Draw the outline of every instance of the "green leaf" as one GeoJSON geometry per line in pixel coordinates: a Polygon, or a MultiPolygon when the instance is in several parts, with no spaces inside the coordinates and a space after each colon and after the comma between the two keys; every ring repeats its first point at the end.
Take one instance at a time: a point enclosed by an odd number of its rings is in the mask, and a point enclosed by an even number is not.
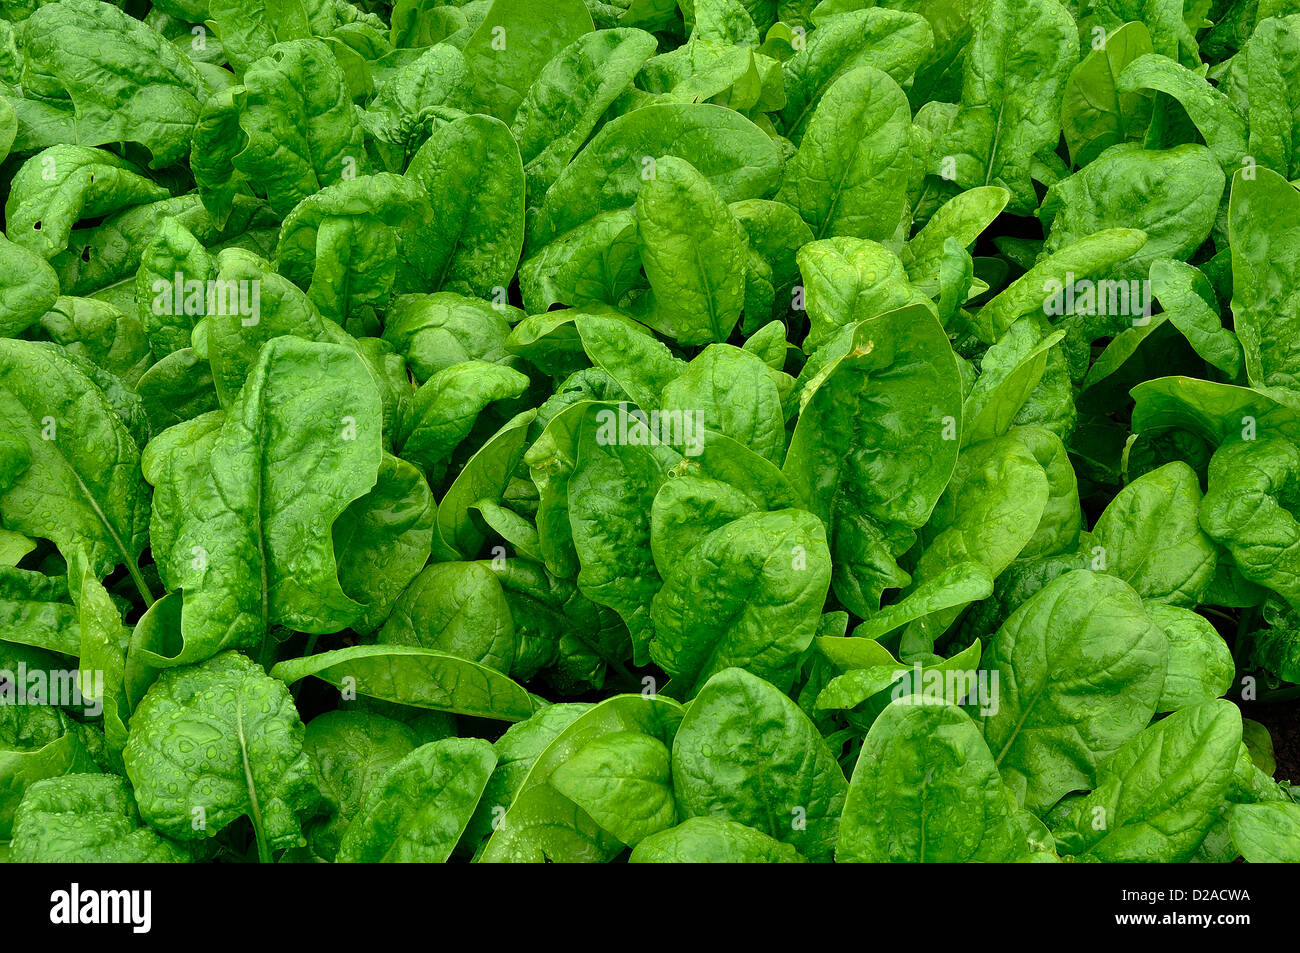
{"type": "Polygon", "coordinates": [[[1150,275],[1152,290],[1168,317],[1187,338],[1200,356],[1221,370],[1230,378],[1236,378],[1241,366],[1241,346],[1234,333],[1222,326],[1212,289],[1202,273],[1191,265],[1169,259],[1158,259],[1151,262],[1150,275]]]}
{"type": "Polygon", "coordinates": [[[1136,91],[1119,93],[1117,81],[1125,66],[1142,55],[1153,52],[1151,37],[1144,22],[1136,21],[1125,24],[1105,38],[1105,46],[1090,51],[1073,69],[1066,83],[1062,104],[1063,131],[1074,165],[1084,166],[1111,145],[1140,138],[1151,117],[1153,96],[1136,91]]]}
{"type": "Polygon", "coordinates": [[[842,74],[826,91],[812,115],[794,158],[789,163],[777,200],[787,202],[801,214],[817,238],[843,235],[885,242],[893,237],[900,224],[913,157],[907,135],[911,117],[905,94],[887,73],[866,65],[842,74]]]}
{"type": "Polygon", "coordinates": [[[1098,765],[1147,725],[1157,706],[1169,657],[1168,637],[1147,617],[1139,597],[1118,578],[1079,570],[1055,578],[1018,608],[987,643],[982,664],[999,677],[999,710],[982,721],[982,731],[1001,773],[1022,805],[1035,812],[1045,811],[1069,791],[1093,788],[1098,765]]]}
{"type": "Polygon", "coordinates": [[[1012,818],[1014,807],[977,725],[959,708],[922,702],[919,696],[904,696],[884,709],[866,736],[848,789],[835,860],[842,862],[983,862],[1013,860],[1020,845],[1012,818]]]}
{"type": "Polygon", "coordinates": [[[787,101],[780,113],[783,125],[792,141],[798,143],[815,109],[828,89],[841,75],[858,66],[870,66],[885,72],[899,85],[906,83],[932,50],[934,30],[920,13],[882,8],[869,8],[828,19],[808,34],[805,46],[782,66],[787,101]]]}
{"type": "Polygon", "coordinates": [[[1256,432],[1281,434],[1292,440],[1300,440],[1300,416],[1295,409],[1267,395],[1248,388],[1185,377],[1165,377],[1146,381],[1134,387],[1132,393],[1135,403],[1131,429],[1136,433],[1171,427],[1186,429],[1216,445],[1231,440],[1250,439],[1256,432]]]}
{"type": "Polygon", "coordinates": [[[319,797],[310,760],[303,750],[303,727],[286,687],[239,654],[229,651],[200,664],[164,672],[148,691],[134,713],[123,759],[142,816],[153,828],[182,842],[215,837],[240,816],[249,816],[256,834],[259,858],[266,863],[272,850],[304,844],[300,823],[319,797]]]}
{"type": "Polygon", "coordinates": [[[0,336],[15,337],[37,322],[54,305],[59,293],[58,277],[48,263],[33,251],[0,236],[0,274],[5,275],[0,281],[0,336]]]}
{"type": "Polygon", "coordinates": [[[1202,616],[1185,608],[1147,601],[1147,614],[1164,630],[1170,645],[1169,664],[1157,711],[1165,712],[1181,710],[1227,694],[1234,680],[1235,665],[1228,645],[1210,622],[1202,616]]]}
{"type": "Polygon", "coordinates": [[[649,513],[655,493],[664,480],[675,455],[665,447],[648,444],[653,435],[634,417],[628,424],[628,442],[620,442],[613,412],[604,418],[598,413],[599,428],[584,427],[579,437],[576,465],[568,483],[567,509],[574,547],[581,566],[577,578],[578,587],[588,599],[616,610],[631,631],[638,658],[643,658],[651,636],[651,601],[661,586],[649,544],[650,528],[649,513]]]}
{"type": "Polygon", "coordinates": [[[925,324],[922,309],[933,312],[933,306],[919,288],[911,284],[902,262],[891,250],[876,242],[846,236],[806,243],[796,254],[798,267],[804,278],[805,301],[811,327],[803,343],[804,352],[814,355],[799,377],[802,383],[825,365],[818,358],[829,360],[849,349],[844,337],[854,323],[895,311],[903,312],[918,324],[925,324]]]}
{"type": "MultiPolygon", "coordinates": [[[[266,195],[269,206],[279,215],[286,215],[298,203],[324,187],[370,171],[362,143],[362,131],[352,107],[343,74],[327,44],[317,39],[296,39],[274,45],[246,68],[241,85],[231,91],[244,146],[230,161],[230,172],[266,195]]],[[[204,136],[196,138],[196,154],[221,146],[204,136]]],[[[199,132],[210,130],[213,137],[228,135],[228,129],[200,123],[199,132]]],[[[206,178],[199,185],[212,187],[206,178]]]]}
{"type": "Polygon", "coordinates": [[[981,186],[960,193],[936,210],[924,227],[905,244],[901,256],[910,278],[916,281],[936,275],[943,257],[945,242],[951,238],[964,248],[970,246],[1004,209],[1011,196],[1007,190],[996,186],[981,186]]]}
{"type": "Polygon", "coordinates": [[[671,776],[670,751],[657,737],[629,730],[595,738],[557,768],[550,781],[553,787],[584,810],[603,828],[633,848],[644,838],[674,825],[677,819],[671,776]]]}
{"type": "Polygon", "coordinates": [[[1294,346],[1290,321],[1300,301],[1295,290],[1300,279],[1300,227],[1296,220],[1300,212],[1300,195],[1286,179],[1267,169],[1260,169],[1249,179],[1243,172],[1234,176],[1228,210],[1229,239],[1232,255],[1234,324],[1244,352],[1246,375],[1252,386],[1277,393],[1292,404],[1300,393],[1300,354],[1294,346]]]}
{"type": "Polygon", "coordinates": [[[773,190],[779,182],[782,161],[776,147],[761,129],[734,111],[712,104],[662,104],[654,103],[620,116],[603,126],[556,179],[529,225],[526,254],[530,256],[551,241],[591,221],[601,212],[632,208],[643,185],[641,157],[675,156],[689,163],[706,178],[726,203],[760,196],[773,190]]]}
{"type": "Polygon", "coordinates": [[[407,432],[398,448],[404,458],[418,465],[436,481],[440,478],[447,458],[460,442],[469,435],[479,413],[492,402],[517,397],[529,384],[526,376],[508,367],[475,360],[452,365],[437,372],[416,392],[410,409],[407,432]]]}
{"type": "Polygon", "coordinates": [[[426,381],[439,371],[463,362],[473,360],[497,364],[507,362],[506,340],[511,334],[511,325],[523,316],[511,307],[449,292],[440,292],[432,294],[403,296],[395,301],[385,317],[383,335],[406,360],[408,366],[419,382],[426,381]]]}
{"type": "Polygon", "coordinates": [[[627,86],[643,62],[656,50],[654,37],[638,29],[615,29],[589,32],[576,39],[546,63],[525,94],[511,124],[511,131],[518,142],[528,182],[529,194],[539,201],[599,122],[602,113],[627,86]]]}
{"type": "Polygon", "coordinates": [[[991,341],[1000,338],[1018,318],[1031,313],[1043,314],[1046,306],[1044,289],[1080,279],[1105,274],[1118,262],[1128,259],[1145,244],[1146,236],[1141,230],[1117,227],[1100,230],[1056,251],[1037,262],[1023,275],[1011,283],[982,309],[979,316],[981,323],[993,331],[991,341]]]}
{"type": "Polygon", "coordinates": [[[511,669],[516,649],[515,628],[507,601],[494,571],[486,563],[472,562],[434,563],[424,569],[399,597],[388,619],[377,636],[381,644],[418,646],[479,663],[506,673],[511,669]]]}
{"type": "MultiPolygon", "coordinates": [[[[1300,155],[1294,141],[1298,108],[1293,83],[1300,62],[1297,58],[1297,30],[1300,24],[1294,16],[1263,16],[1261,10],[1261,16],[1245,47],[1247,81],[1255,92],[1250,103],[1248,150],[1259,162],[1289,179],[1294,179],[1300,171],[1300,155]]],[[[1272,11],[1280,15],[1285,8],[1279,7],[1272,11]]]]}
{"type": "Polygon", "coordinates": [[[25,443],[30,465],[0,496],[4,526],[30,536],[50,539],[65,553],[80,543],[86,545],[93,571],[103,574],[116,565],[126,565],[133,574],[148,536],[148,491],[140,476],[140,456],[135,441],[102,392],[64,351],[56,346],[20,340],[0,339],[0,417],[6,430],[25,443]]]}
{"type": "Polygon", "coordinates": [[[27,152],[57,142],[75,142],[88,146],[119,142],[139,142],[152,153],[152,167],[164,168],[187,155],[191,132],[206,85],[189,57],[149,27],[111,4],[83,0],[68,0],[39,7],[23,24],[23,53],[27,68],[40,77],[37,86],[44,96],[13,102],[19,121],[17,148],[27,152]],[[42,117],[42,107],[54,115],[42,117]]]}
{"type": "Polygon", "coordinates": [[[175,664],[197,661],[228,647],[254,647],[273,624],[291,625],[302,631],[334,632],[354,622],[364,610],[340,588],[330,528],[348,506],[374,487],[382,460],[380,398],[367,369],[354,351],[336,345],[310,343],[284,336],[268,343],[220,427],[210,426],[196,443],[191,423],[165,433],[150,444],[144,459],[145,476],[154,486],[154,554],[168,588],[183,590],[182,630],[186,644],[175,664]],[[302,474],[315,470],[329,476],[303,485],[302,474]]]}
{"type": "Polygon", "coordinates": [[[556,0],[543,10],[527,0],[494,0],[486,16],[463,47],[472,85],[469,97],[471,103],[501,120],[510,122],[543,67],[565,47],[593,29],[591,17],[581,0],[556,0]]]}
{"type": "Polygon", "coordinates": [[[502,299],[517,266],[524,239],[525,178],[518,148],[505,124],[488,116],[467,116],[443,125],[429,138],[412,159],[405,175],[416,184],[427,198],[436,227],[422,230],[424,264],[430,288],[502,299]]]}
{"type": "Polygon", "coordinates": [[[1122,95],[1148,89],[1167,94],[1180,104],[1224,170],[1240,165],[1240,160],[1247,150],[1246,122],[1231,100],[1197,71],[1191,70],[1165,55],[1153,53],[1139,56],[1124,68],[1117,81],[1117,89],[1122,95]]]}
{"type": "Polygon", "coordinates": [[[672,355],[671,351],[643,326],[621,315],[577,312],[571,316],[583,348],[594,366],[602,368],[644,411],[658,407],[663,389],[683,372],[686,365],[672,355]]]}
{"type": "Polygon", "coordinates": [[[1214,572],[1216,558],[1213,545],[1197,524],[1201,505],[1200,483],[1194,471],[1185,463],[1176,461],[1142,475],[1115,495],[1093,527],[1093,542],[1100,547],[1105,569],[1125,580],[1145,600],[1183,606],[1195,605],[1214,572]]]}
{"type": "Polygon", "coordinates": [[[489,743],[478,739],[450,738],[424,745],[396,763],[366,795],[339,846],[337,862],[410,862],[441,863],[447,860],[468,823],[497,759],[489,743]]]}
{"type": "Polygon", "coordinates": [[[888,703],[882,693],[889,690],[889,700],[916,694],[925,703],[945,700],[950,704],[981,705],[981,700],[975,690],[982,648],[978,638],[973,644],[947,659],[935,657],[929,662],[914,661],[907,666],[891,659],[861,666],[855,665],[829,681],[817,696],[815,707],[819,709],[852,709],[872,699],[866,714],[875,717],[888,703]]]}
{"type": "Polygon", "coordinates": [[[80,692],[88,704],[101,710],[106,741],[111,751],[119,754],[127,742],[127,723],[131,713],[124,685],[126,633],[118,610],[96,575],[90,570],[84,548],[79,546],[68,558],[69,592],[77,608],[80,643],[78,655],[80,663],[79,678],[80,692]]]}
{"type": "Polygon", "coordinates": [[[720,192],[687,161],[667,155],[656,163],[654,175],[639,191],[636,202],[637,224],[643,268],[654,295],[653,324],[685,346],[726,340],[740,316],[744,300],[743,266],[745,247],[741,230],[720,192]]]}
{"type": "MultiPolygon", "coordinates": [[[[652,506],[650,543],[656,567],[662,576],[668,576],[681,557],[715,530],[747,514],[795,508],[799,501],[792,486],[778,467],[731,438],[709,431],[699,434],[702,443],[698,456],[688,452],[669,472],[669,479],[660,486],[652,506]]],[[[743,414],[743,407],[736,407],[734,413],[743,414]]]]}
{"type": "Polygon", "coordinates": [[[981,5],[975,14],[973,39],[965,54],[961,95],[962,105],[938,154],[952,156],[958,184],[968,188],[979,185],[1000,185],[1011,191],[1011,210],[1028,211],[1037,204],[1030,180],[1030,159],[1041,150],[1055,145],[1060,133],[1060,107],[1068,74],[1078,60],[1077,28],[1068,11],[1054,0],[995,0],[981,5]]]}
{"type": "MultiPolygon", "coordinates": [[[[1071,176],[1050,188],[1038,215],[1051,226],[1042,252],[1048,256],[1106,228],[1138,228],[1147,234],[1147,242],[1132,257],[1108,266],[1106,277],[1112,281],[1129,282],[1146,278],[1152,261],[1160,257],[1188,258],[1205,241],[1214,226],[1225,180],[1216,158],[1205,146],[1189,144],[1162,151],[1115,146],[1071,176]]],[[[1116,316],[1139,325],[1149,310],[1149,296],[1131,295],[1128,312],[1116,316]]]]}
{"type": "Polygon", "coordinates": [[[184,862],[190,859],[184,849],[142,825],[131,792],[122,778],[113,775],[69,774],[62,777],[40,781],[30,786],[15,817],[10,859],[14,862],[109,863],[161,863],[184,862]]]}
{"type": "Polygon", "coordinates": [[[39,780],[74,773],[98,772],[100,767],[86,746],[92,742],[88,732],[59,709],[50,704],[50,689],[37,680],[43,675],[45,682],[61,673],[76,674],[56,657],[40,650],[0,642],[0,666],[5,684],[3,695],[5,702],[15,702],[21,689],[23,704],[0,704],[0,836],[8,836],[17,809],[27,788],[39,780]],[[23,671],[28,673],[26,680],[20,680],[23,671]]]}
{"type": "Polygon", "coordinates": [[[353,711],[328,711],[307,722],[304,739],[304,749],[314,762],[323,797],[330,802],[329,816],[312,822],[307,829],[308,840],[314,852],[332,861],[338,852],[340,839],[359,810],[368,793],[382,781],[391,768],[417,747],[415,733],[403,723],[368,712],[353,711]]]}
{"type": "Polygon", "coordinates": [[[680,809],[684,816],[710,816],[742,823],[791,845],[812,860],[828,859],[835,847],[846,788],[842,770],[814,726],[791,700],[771,684],[740,669],[730,668],[710,678],[688,709],[673,741],[673,783],[680,809]]]}
{"type": "Polygon", "coordinates": [[[657,739],[668,747],[682,717],[682,707],[672,700],[656,696],[620,695],[608,699],[579,715],[552,740],[536,759],[479,857],[483,862],[578,862],[607,861],[623,849],[623,843],[563,792],[552,782],[557,770],[594,741],[619,733],[634,733],[657,739]]]}
{"type": "Polygon", "coordinates": [[[1233,844],[1248,863],[1300,863],[1300,806],[1286,801],[1255,804],[1237,804],[1230,810],[1229,823],[1233,844]]]}
{"type": "Polygon", "coordinates": [[[730,820],[713,817],[694,817],[673,828],[650,836],[639,843],[628,860],[632,863],[797,863],[805,861],[795,848],[754,829],[730,820]]]}
{"type": "Polygon", "coordinates": [[[650,645],[650,656],[674,679],[674,693],[689,699],[717,674],[732,667],[742,668],[786,691],[792,685],[797,659],[812,642],[831,579],[831,562],[821,521],[805,511],[791,509],[748,514],[717,528],[677,560],[653,602],[654,641],[650,645]]]}
{"type": "Polygon", "coordinates": [[[1176,712],[1141,732],[1098,767],[1096,783],[1090,795],[1071,802],[1071,809],[1053,830],[1060,853],[1088,860],[1116,862],[1177,862],[1187,860],[1205,836],[1228,789],[1241,740],[1241,718],[1233,703],[1217,700],[1176,712]]]}
{"type": "Polygon", "coordinates": [[[388,615],[401,593],[417,575],[428,559],[431,549],[436,517],[436,507],[427,483],[416,468],[404,460],[385,453],[374,488],[347,508],[333,525],[333,548],[339,559],[339,584],[351,599],[367,607],[361,617],[351,624],[354,630],[364,633],[377,629],[388,615]]]}
{"type": "Polygon", "coordinates": [[[584,703],[560,703],[539,708],[526,719],[511,725],[493,745],[497,763],[480,799],[479,806],[462,839],[465,844],[478,844],[488,838],[511,803],[537,759],[557,736],[593,705],[584,703]]]}
{"type": "Polygon", "coordinates": [[[843,356],[820,371],[808,384],[783,470],[812,512],[829,525],[835,568],[835,593],[845,606],[864,618],[878,610],[881,590],[901,584],[895,560],[912,544],[912,533],[927,521],[953,471],[957,457],[961,393],[957,364],[946,336],[934,315],[915,308],[903,308],[854,326],[843,356]]]}
{"type": "Polygon", "coordinates": [[[1024,317],[1014,322],[1004,335],[986,351],[981,364],[981,372],[965,401],[963,440],[968,445],[1005,434],[1013,425],[1035,388],[1039,386],[1046,371],[1050,352],[1066,335],[1063,331],[1048,332],[1040,322],[1031,317],[1024,317]]]}
{"type": "Polygon", "coordinates": [[[468,460],[444,496],[438,508],[434,548],[435,557],[443,560],[476,556],[487,537],[483,524],[475,520],[470,511],[483,500],[500,501],[504,495],[514,473],[524,456],[530,426],[536,415],[536,410],[527,410],[515,416],[484,442],[468,460]]]}
{"type": "Polygon", "coordinates": [[[7,566],[0,568],[0,640],[73,656],[80,655],[81,637],[77,608],[70,602],[66,578],[47,576],[41,573],[7,566]]]}
{"type": "Polygon", "coordinates": [[[1213,454],[1209,470],[1209,489],[1199,509],[1199,523],[1206,533],[1230,552],[1238,570],[1247,580],[1272,589],[1292,602],[1300,601],[1300,583],[1296,582],[1300,556],[1300,523],[1284,504],[1300,474],[1300,449],[1281,437],[1224,444],[1213,454]]]}
{"type": "Polygon", "coordinates": [[[500,672],[472,661],[413,646],[393,645],[366,645],[340,649],[278,663],[272,670],[272,676],[290,684],[311,674],[338,687],[397,704],[506,721],[519,721],[533,712],[534,705],[527,692],[500,672]]]}

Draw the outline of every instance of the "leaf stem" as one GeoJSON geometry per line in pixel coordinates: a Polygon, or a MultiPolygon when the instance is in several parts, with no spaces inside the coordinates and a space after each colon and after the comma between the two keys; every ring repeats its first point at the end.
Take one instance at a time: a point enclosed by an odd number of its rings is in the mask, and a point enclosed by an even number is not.
{"type": "Polygon", "coordinates": [[[146,610],[154,604],[155,600],[135,561],[129,559],[126,564],[127,570],[144,601],[146,610]]]}
{"type": "Polygon", "coordinates": [[[272,857],[270,849],[267,843],[255,784],[248,755],[247,739],[244,730],[241,694],[236,694],[236,718],[238,738],[250,807],[249,816],[254,828],[255,838],[260,863],[272,863],[272,857]]]}

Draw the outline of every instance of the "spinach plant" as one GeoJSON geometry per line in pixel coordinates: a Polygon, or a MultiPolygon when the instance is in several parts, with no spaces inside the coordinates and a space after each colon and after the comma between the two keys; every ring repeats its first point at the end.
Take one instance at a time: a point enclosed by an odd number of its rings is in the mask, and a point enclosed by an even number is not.
{"type": "Polygon", "coordinates": [[[495,862],[1300,861],[1300,806],[1291,789],[1300,716],[1300,161],[1300,5],[1290,0],[951,0],[396,0],[4,1],[0,24],[0,860],[21,861],[495,862]]]}

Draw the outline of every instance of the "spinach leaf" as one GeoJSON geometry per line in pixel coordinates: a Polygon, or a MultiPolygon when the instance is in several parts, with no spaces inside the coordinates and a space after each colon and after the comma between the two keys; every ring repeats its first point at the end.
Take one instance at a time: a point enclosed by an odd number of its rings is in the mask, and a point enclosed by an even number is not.
{"type": "Polygon", "coordinates": [[[151,687],[136,710],[123,756],[142,818],[163,834],[184,841],[214,837],[240,816],[249,816],[255,830],[259,859],[268,861],[273,850],[302,844],[301,817],[311,812],[319,796],[310,759],[303,750],[303,726],[284,683],[268,676],[239,653],[225,652],[200,664],[165,672],[151,687]]]}
{"type": "Polygon", "coordinates": [[[1291,0],[4,0],[0,14],[0,860],[264,862],[1262,862],[1297,859],[1293,722],[1300,689],[1300,17],[1291,0]]]}

